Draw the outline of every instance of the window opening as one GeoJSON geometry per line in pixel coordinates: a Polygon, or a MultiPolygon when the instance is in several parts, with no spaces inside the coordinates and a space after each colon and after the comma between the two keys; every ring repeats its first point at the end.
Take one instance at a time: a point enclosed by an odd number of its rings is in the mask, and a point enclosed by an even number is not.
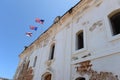
{"type": "Polygon", "coordinates": [[[37,55],[34,59],[33,67],[35,67],[37,59],[37,55]]]}
{"type": "Polygon", "coordinates": [[[80,31],[77,35],[77,50],[82,49],[84,46],[84,40],[83,35],[83,31],[80,31]]]}
{"type": "Polygon", "coordinates": [[[74,80],[87,80],[83,77],[79,77],[74,80]]]}
{"type": "Polygon", "coordinates": [[[48,59],[52,60],[54,57],[55,45],[54,43],[51,48],[51,52],[50,50],[51,54],[50,52],[50,58],[48,59]]]}
{"type": "Polygon", "coordinates": [[[112,27],[112,35],[115,35],[120,34],[120,12],[117,13],[110,17],[110,21],[112,26],[111,29],[112,27]]]}
{"type": "Polygon", "coordinates": [[[47,74],[49,75],[46,75],[44,80],[51,80],[51,74],[47,74]]]}

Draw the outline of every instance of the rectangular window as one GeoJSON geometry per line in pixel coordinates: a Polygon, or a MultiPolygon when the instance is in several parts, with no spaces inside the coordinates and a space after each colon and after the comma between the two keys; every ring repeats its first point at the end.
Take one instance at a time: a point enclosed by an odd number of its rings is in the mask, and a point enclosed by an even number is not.
{"type": "Polygon", "coordinates": [[[78,50],[84,48],[84,40],[83,35],[83,31],[81,31],[76,34],[77,38],[76,36],[77,41],[76,46],[76,50],[78,50]]]}
{"type": "Polygon", "coordinates": [[[54,43],[51,47],[50,52],[49,60],[52,60],[54,57],[55,45],[54,43]]]}
{"type": "Polygon", "coordinates": [[[112,34],[115,35],[120,34],[120,12],[118,13],[117,13],[110,17],[110,19],[112,27],[112,34]]]}
{"type": "Polygon", "coordinates": [[[36,65],[37,57],[37,55],[34,59],[33,67],[37,66],[36,65]]]}

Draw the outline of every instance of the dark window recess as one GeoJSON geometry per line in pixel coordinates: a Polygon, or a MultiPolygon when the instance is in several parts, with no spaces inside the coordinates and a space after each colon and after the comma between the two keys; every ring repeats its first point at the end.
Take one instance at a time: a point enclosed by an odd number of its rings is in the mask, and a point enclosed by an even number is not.
{"type": "Polygon", "coordinates": [[[120,12],[118,13],[117,13],[111,17],[110,18],[111,23],[112,27],[113,35],[116,35],[120,33],[120,12]]]}
{"type": "Polygon", "coordinates": [[[83,77],[77,77],[79,78],[75,79],[76,80],[87,80],[83,77]]]}
{"type": "Polygon", "coordinates": [[[83,48],[84,46],[84,41],[83,36],[83,32],[80,32],[77,36],[77,50],[83,48]]]}
{"type": "Polygon", "coordinates": [[[52,75],[50,74],[49,74],[45,76],[44,80],[51,80],[52,75]]]}
{"type": "Polygon", "coordinates": [[[34,60],[33,68],[34,67],[36,66],[37,57],[37,55],[34,60]]]}
{"type": "Polygon", "coordinates": [[[51,49],[50,59],[51,61],[54,57],[54,54],[55,46],[54,44],[51,49]]]}

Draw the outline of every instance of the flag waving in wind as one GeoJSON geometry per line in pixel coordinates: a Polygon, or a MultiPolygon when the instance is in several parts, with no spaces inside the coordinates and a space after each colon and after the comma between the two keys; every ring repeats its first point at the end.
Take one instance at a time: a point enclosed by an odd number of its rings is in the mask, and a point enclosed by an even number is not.
{"type": "Polygon", "coordinates": [[[26,36],[31,37],[32,37],[32,33],[30,32],[26,32],[26,36]]]}
{"type": "Polygon", "coordinates": [[[39,28],[35,26],[30,26],[31,31],[32,30],[36,30],[35,31],[39,28]]]}
{"type": "Polygon", "coordinates": [[[37,18],[36,17],[35,22],[42,24],[44,23],[44,20],[42,19],[37,18]]]}

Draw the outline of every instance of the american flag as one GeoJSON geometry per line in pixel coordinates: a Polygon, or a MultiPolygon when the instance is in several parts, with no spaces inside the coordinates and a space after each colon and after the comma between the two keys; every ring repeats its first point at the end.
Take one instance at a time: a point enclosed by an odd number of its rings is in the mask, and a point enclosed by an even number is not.
{"type": "Polygon", "coordinates": [[[31,37],[32,37],[32,33],[30,32],[26,32],[26,36],[31,37]]]}
{"type": "Polygon", "coordinates": [[[37,18],[36,17],[35,22],[42,24],[44,23],[44,20],[42,19],[37,18]]]}
{"type": "Polygon", "coordinates": [[[32,30],[36,30],[35,31],[39,28],[35,26],[30,26],[31,31],[32,30]]]}

